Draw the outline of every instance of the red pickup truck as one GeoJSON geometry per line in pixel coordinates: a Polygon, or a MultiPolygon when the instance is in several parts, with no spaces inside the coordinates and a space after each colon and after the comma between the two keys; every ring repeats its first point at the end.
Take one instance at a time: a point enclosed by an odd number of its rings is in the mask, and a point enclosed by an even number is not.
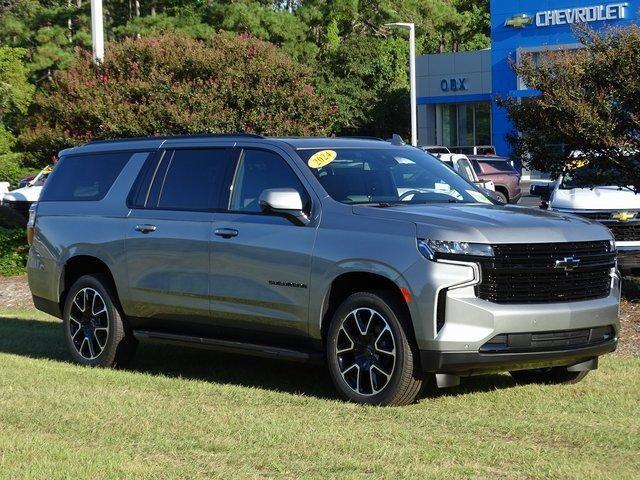
{"type": "Polygon", "coordinates": [[[495,185],[495,191],[504,203],[516,204],[519,200],[521,196],[521,189],[520,184],[521,174],[515,169],[507,158],[489,155],[485,156],[469,156],[473,167],[480,180],[485,181],[493,181],[495,185]]]}

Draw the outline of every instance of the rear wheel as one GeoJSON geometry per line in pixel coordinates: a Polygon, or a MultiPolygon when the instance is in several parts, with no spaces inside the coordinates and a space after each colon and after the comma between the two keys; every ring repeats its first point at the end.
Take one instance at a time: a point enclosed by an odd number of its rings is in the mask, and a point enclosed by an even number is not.
{"type": "Polygon", "coordinates": [[[574,384],[580,382],[590,371],[568,371],[566,367],[553,367],[551,368],[544,368],[509,372],[515,381],[520,384],[574,384]]]}
{"type": "Polygon", "coordinates": [[[497,190],[493,193],[495,193],[496,197],[498,197],[499,201],[505,204],[508,204],[508,198],[506,194],[500,191],[497,190]]]}
{"type": "Polygon", "coordinates": [[[333,316],[327,335],[326,355],[333,381],[339,391],[348,399],[358,403],[380,405],[406,405],[414,402],[422,386],[422,377],[417,364],[417,350],[412,340],[408,337],[406,327],[408,319],[403,318],[402,312],[393,296],[385,292],[359,292],[350,296],[342,303],[333,316]]]}
{"type": "Polygon", "coordinates": [[[84,365],[110,367],[120,367],[126,365],[132,357],[137,343],[120,310],[117,301],[110,279],[104,275],[87,275],[81,277],[73,284],[65,301],[63,313],[63,322],[65,339],[70,352],[75,361],[84,365]]]}

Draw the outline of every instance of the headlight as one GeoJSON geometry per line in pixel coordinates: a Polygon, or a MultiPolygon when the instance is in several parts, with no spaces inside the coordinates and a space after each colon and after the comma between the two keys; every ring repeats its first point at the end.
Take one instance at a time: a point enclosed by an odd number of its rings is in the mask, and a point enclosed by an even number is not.
{"type": "Polygon", "coordinates": [[[427,259],[434,260],[439,256],[446,257],[492,257],[494,253],[491,245],[465,242],[449,241],[418,239],[418,249],[427,259]]]}

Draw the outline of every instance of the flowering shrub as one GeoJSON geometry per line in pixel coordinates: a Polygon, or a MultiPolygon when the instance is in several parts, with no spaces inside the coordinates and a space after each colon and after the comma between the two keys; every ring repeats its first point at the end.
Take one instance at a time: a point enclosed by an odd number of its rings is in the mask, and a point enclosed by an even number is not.
{"type": "Polygon", "coordinates": [[[327,134],[331,128],[332,109],[313,89],[310,71],[270,44],[246,35],[218,33],[205,42],[176,34],[169,34],[156,38],[130,39],[107,45],[107,54],[102,64],[94,65],[88,52],[79,50],[75,60],[68,69],[57,76],[47,91],[35,96],[36,109],[29,128],[24,129],[19,139],[22,149],[30,153],[33,164],[46,163],[57,150],[82,143],[93,138],[215,132],[250,132],[271,135],[310,135],[327,134]]]}

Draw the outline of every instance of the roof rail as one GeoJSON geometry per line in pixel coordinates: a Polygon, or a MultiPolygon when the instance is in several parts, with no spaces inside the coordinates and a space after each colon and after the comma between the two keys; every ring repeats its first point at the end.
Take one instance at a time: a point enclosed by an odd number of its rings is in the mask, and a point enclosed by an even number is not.
{"type": "Polygon", "coordinates": [[[384,142],[385,140],[379,137],[371,136],[338,136],[334,138],[345,139],[354,139],[367,140],[378,141],[382,141],[384,142]]]}
{"type": "Polygon", "coordinates": [[[163,140],[201,138],[225,138],[242,137],[263,139],[265,137],[261,135],[249,133],[240,133],[216,133],[194,134],[171,135],[138,137],[130,137],[96,140],[92,140],[86,143],[88,144],[97,144],[127,141],[163,140]]]}

